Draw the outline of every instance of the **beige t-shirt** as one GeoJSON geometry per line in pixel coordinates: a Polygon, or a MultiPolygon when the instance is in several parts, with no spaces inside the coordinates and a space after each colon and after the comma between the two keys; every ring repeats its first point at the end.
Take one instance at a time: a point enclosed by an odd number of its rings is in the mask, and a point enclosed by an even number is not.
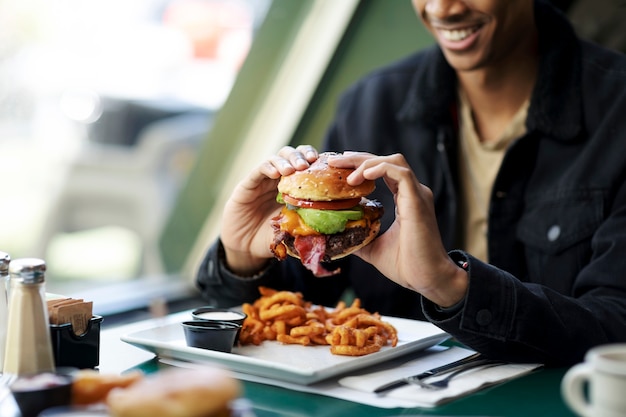
{"type": "Polygon", "coordinates": [[[486,143],[482,143],[476,131],[469,102],[463,92],[459,90],[460,102],[459,120],[460,146],[459,169],[461,190],[462,228],[462,248],[477,258],[487,262],[488,258],[487,241],[487,218],[492,188],[506,150],[514,140],[526,133],[525,122],[529,104],[529,99],[524,103],[515,115],[509,125],[497,141],[486,143]]]}

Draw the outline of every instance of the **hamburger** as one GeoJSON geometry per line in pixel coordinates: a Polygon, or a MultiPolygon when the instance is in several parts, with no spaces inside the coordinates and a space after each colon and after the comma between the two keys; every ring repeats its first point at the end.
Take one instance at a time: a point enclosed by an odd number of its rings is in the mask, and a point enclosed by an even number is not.
{"type": "Polygon", "coordinates": [[[330,271],[321,264],[345,257],[370,243],[379,233],[383,207],[379,202],[365,198],[375,190],[375,181],[367,180],[357,186],[350,186],[345,180],[353,169],[332,167],[328,165],[328,158],[336,153],[321,153],[318,158],[309,168],[281,178],[278,184],[278,192],[277,201],[284,205],[279,214],[270,220],[274,231],[274,240],[270,248],[275,257],[283,261],[287,255],[301,259],[302,264],[318,277],[335,275],[340,269],[330,271]]]}

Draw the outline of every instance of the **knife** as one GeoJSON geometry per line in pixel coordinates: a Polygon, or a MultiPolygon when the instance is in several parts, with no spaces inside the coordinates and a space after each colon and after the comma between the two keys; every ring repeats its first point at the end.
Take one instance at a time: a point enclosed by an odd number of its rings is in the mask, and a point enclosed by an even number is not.
{"type": "Polygon", "coordinates": [[[445,373],[451,372],[479,359],[481,353],[476,353],[474,354],[459,360],[428,370],[416,375],[399,379],[383,385],[377,388],[373,391],[375,394],[380,395],[405,385],[409,384],[408,379],[423,379],[445,373]]]}

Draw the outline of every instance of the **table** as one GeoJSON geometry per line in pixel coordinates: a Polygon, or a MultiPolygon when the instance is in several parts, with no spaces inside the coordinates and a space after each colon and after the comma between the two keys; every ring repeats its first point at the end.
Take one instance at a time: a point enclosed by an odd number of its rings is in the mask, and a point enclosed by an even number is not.
{"type": "MultiPolygon", "coordinates": [[[[365,417],[416,416],[420,415],[445,416],[526,417],[531,416],[576,417],[563,402],[560,392],[561,379],[567,369],[541,369],[530,374],[433,409],[418,408],[410,409],[381,409],[325,396],[293,391],[269,385],[243,381],[243,396],[252,401],[257,417],[307,417],[311,416],[338,417],[354,416],[365,417]]],[[[103,330],[101,334],[100,364],[99,368],[102,373],[120,373],[137,369],[147,373],[157,372],[168,366],[163,364],[151,353],[122,342],[119,336],[138,330],[153,327],[158,324],[158,319],[150,319],[103,330]]],[[[0,416],[5,417],[18,417],[17,413],[9,414],[10,406],[0,403],[0,416]]]]}
{"type": "MultiPolygon", "coordinates": [[[[324,396],[288,390],[283,388],[243,381],[244,396],[253,402],[257,417],[292,416],[296,417],[322,416],[327,417],[366,416],[379,417],[420,415],[443,416],[483,416],[516,417],[542,416],[559,417],[575,417],[562,400],[560,392],[560,382],[567,369],[542,369],[525,376],[491,388],[433,409],[382,409],[324,396]]],[[[144,321],[106,330],[102,332],[101,371],[123,372],[129,369],[139,369],[145,372],[155,372],[167,366],[159,362],[152,354],[120,341],[119,336],[139,329],[151,327],[154,325],[144,321]]]]}
{"type": "MultiPolygon", "coordinates": [[[[254,404],[254,409],[258,417],[276,417],[280,416],[301,417],[317,416],[331,417],[364,416],[379,417],[404,416],[470,416],[527,417],[531,416],[576,417],[560,399],[560,382],[565,370],[557,369],[544,369],[532,374],[480,392],[467,397],[433,409],[382,409],[319,395],[292,391],[277,387],[243,381],[244,396],[254,404]]],[[[137,365],[134,369],[140,369],[147,372],[153,372],[164,367],[156,358],[137,365]]]]}

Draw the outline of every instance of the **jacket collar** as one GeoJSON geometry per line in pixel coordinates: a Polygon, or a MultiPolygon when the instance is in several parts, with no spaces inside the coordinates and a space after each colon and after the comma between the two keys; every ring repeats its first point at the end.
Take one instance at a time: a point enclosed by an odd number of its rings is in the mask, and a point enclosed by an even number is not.
{"type": "MultiPolygon", "coordinates": [[[[532,94],[526,124],[529,132],[537,131],[545,135],[561,140],[575,139],[582,131],[581,66],[581,58],[580,43],[567,19],[558,11],[543,1],[537,0],[535,4],[535,18],[538,29],[540,62],[537,83],[532,94]]],[[[448,64],[438,45],[424,51],[423,60],[425,64],[417,67],[405,100],[397,116],[401,120],[423,120],[432,125],[451,124],[453,119],[450,109],[456,106],[457,81],[455,72],[448,64]]]]}

